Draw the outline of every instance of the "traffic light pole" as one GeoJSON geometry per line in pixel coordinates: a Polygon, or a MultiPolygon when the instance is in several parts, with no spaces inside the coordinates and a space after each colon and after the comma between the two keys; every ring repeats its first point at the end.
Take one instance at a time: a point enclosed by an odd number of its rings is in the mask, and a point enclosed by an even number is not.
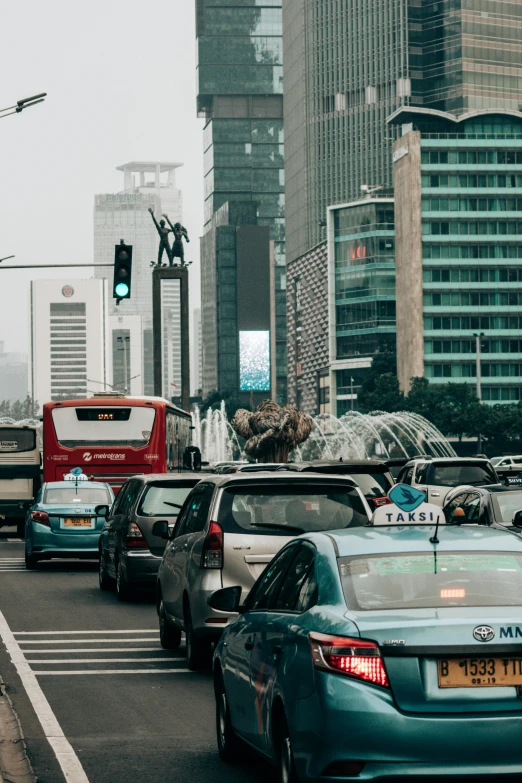
{"type": "MultiPolygon", "coordinates": [[[[164,397],[164,363],[162,317],[162,281],[180,280],[180,325],[179,342],[181,358],[181,407],[188,412],[190,408],[190,370],[189,325],[189,291],[187,266],[157,267],[153,269],[153,349],[154,371],[154,395],[164,397]]],[[[168,394],[169,398],[177,395],[168,394]]],[[[170,377],[168,383],[173,382],[170,377]]]]}

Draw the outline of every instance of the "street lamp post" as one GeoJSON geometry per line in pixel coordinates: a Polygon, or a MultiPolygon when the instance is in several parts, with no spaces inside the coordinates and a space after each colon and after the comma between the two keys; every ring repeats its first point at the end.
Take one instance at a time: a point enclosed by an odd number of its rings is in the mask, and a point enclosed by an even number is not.
{"type": "MultiPolygon", "coordinates": [[[[481,375],[481,339],[484,335],[484,333],[474,333],[476,344],[476,395],[479,402],[482,402],[481,375]]],[[[477,442],[478,451],[480,454],[482,447],[482,443],[481,434],[479,431],[477,442]]]]}
{"type": "Polygon", "coordinates": [[[48,93],[42,93],[31,97],[17,101],[14,105],[0,110],[0,119],[15,114],[22,112],[26,108],[33,106],[44,101],[44,100],[48,93]]]}

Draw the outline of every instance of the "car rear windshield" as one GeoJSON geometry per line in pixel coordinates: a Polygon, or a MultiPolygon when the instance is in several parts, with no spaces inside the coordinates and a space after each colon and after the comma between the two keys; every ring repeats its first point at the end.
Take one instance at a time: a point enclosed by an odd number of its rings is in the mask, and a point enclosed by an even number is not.
{"type": "Polygon", "coordinates": [[[368,518],[365,508],[357,490],[336,485],[319,485],[310,482],[305,487],[304,483],[297,486],[240,486],[226,488],[221,499],[218,520],[226,533],[288,535],[290,527],[292,534],[360,526],[368,524],[368,518]]]}
{"type": "Polygon", "coordinates": [[[431,485],[440,486],[456,487],[462,485],[483,485],[497,483],[497,480],[492,469],[486,464],[472,464],[463,462],[459,462],[452,465],[433,465],[430,478],[427,483],[431,485]]]}
{"type": "Polygon", "coordinates": [[[508,492],[496,493],[492,494],[492,500],[495,512],[495,517],[497,521],[507,525],[511,525],[515,512],[522,510],[522,492],[517,491],[513,492],[509,491],[508,492]]]}
{"type": "Polygon", "coordinates": [[[59,487],[46,489],[44,493],[43,503],[51,505],[68,504],[108,504],[112,503],[112,499],[106,487],[97,487],[92,485],[84,486],[80,482],[78,487],[59,487]]]}
{"type": "Polygon", "coordinates": [[[137,513],[141,516],[178,516],[179,511],[191,489],[194,487],[198,480],[190,481],[166,483],[149,484],[141,500],[137,513]]]}
{"type": "Polygon", "coordinates": [[[349,475],[359,487],[367,498],[376,498],[385,496],[392,487],[393,483],[387,473],[354,473],[349,475]]]}
{"type": "Polygon", "coordinates": [[[522,606],[522,555],[518,553],[496,552],[437,552],[431,553],[410,553],[347,557],[339,558],[339,568],[344,593],[348,608],[354,610],[389,610],[423,608],[492,606],[522,606]]]}

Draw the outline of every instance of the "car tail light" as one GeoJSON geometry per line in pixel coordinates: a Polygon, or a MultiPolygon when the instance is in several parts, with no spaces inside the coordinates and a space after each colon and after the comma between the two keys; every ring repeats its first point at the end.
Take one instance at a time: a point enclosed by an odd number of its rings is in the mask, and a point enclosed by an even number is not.
{"type": "Polygon", "coordinates": [[[127,529],[126,543],[126,547],[134,549],[139,548],[148,548],[148,545],[139,527],[135,522],[130,522],[127,529]]]}
{"type": "Polygon", "coordinates": [[[216,522],[212,521],[209,528],[204,544],[201,564],[203,568],[221,569],[223,566],[223,531],[220,525],[216,522]]]}
{"type": "Polygon", "coordinates": [[[393,503],[392,502],[387,496],[382,496],[384,497],[380,497],[372,498],[372,503],[373,503],[375,507],[380,507],[389,504],[393,503]]]}
{"type": "Polygon", "coordinates": [[[31,519],[36,522],[50,527],[50,523],[48,513],[41,511],[32,511],[31,514],[31,519]]]}
{"type": "Polygon", "coordinates": [[[352,677],[384,687],[389,687],[388,678],[378,645],[374,642],[362,639],[328,635],[317,633],[309,633],[313,663],[315,668],[352,677]]]}

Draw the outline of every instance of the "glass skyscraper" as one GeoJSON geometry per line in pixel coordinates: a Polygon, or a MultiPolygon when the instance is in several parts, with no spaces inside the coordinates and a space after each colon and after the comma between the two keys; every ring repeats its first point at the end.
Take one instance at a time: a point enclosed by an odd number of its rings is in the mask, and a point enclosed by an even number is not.
{"type": "Polygon", "coordinates": [[[518,110],[522,102],[522,3],[507,0],[346,0],[283,0],[285,81],[285,113],[287,240],[287,257],[291,261],[325,239],[324,219],[328,205],[346,203],[360,197],[362,185],[392,186],[392,143],[398,131],[386,125],[386,118],[403,105],[434,108],[459,115],[469,110],[499,108],[518,110]]]}
{"type": "MultiPolygon", "coordinates": [[[[198,114],[206,120],[204,132],[205,232],[211,230],[213,214],[226,202],[255,202],[257,206],[257,225],[268,225],[274,246],[273,300],[274,304],[272,346],[275,351],[276,385],[275,393],[279,403],[286,400],[286,338],[284,162],[283,147],[282,0],[205,0],[196,0],[197,19],[198,83],[198,114]]],[[[203,362],[205,366],[205,333],[213,327],[205,322],[205,313],[213,309],[211,303],[202,302],[203,362]]],[[[206,276],[205,263],[202,258],[202,278],[206,276]]],[[[220,308],[217,302],[217,320],[219,325],[220,308]]]]}

